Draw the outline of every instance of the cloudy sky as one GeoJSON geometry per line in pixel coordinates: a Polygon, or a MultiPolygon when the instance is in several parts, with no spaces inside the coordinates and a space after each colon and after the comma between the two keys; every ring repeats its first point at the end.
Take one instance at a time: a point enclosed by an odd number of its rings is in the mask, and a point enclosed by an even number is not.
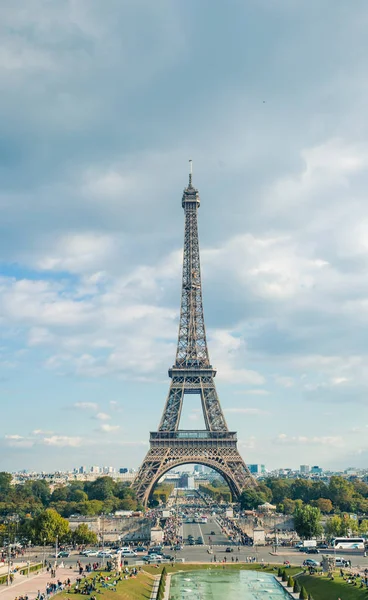
{"type": "MultiPolygon", "coordinates": [[[[93,464],[138,467],[147,449],[148,432],[158,427],[169,384],[167,370],[174,360],[178,320],[183,232],[182,191],[187,182],[188,158],[194,158],[194,182],[202,195],[199,217],[205,312],[211,361],[218,370],[217,387],[230,430],[237,430],[240,450],[246,462],[263,462],[269,468],[307,463],[339,468],[368,465],[368,206],[366,197],[368,157],[367,2],[338,0],[235,0],[221,1],[124,0],[2,0],[0,7],[0,337],[0,469],[51,469],[93,464]]],[[[202,427],[197,398],[190,397],[185,407],[182,427],[202,427]]]]}

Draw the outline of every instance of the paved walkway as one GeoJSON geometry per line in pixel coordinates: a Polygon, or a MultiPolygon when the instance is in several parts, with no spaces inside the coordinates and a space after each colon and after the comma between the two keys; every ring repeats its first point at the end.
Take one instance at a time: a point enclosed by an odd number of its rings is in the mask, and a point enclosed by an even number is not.
{"type": "Polygon", "coordinates": [[[71,582],[74,583],[79,574],[75,569],[65,568],[57,568],[56,577],[52,579],[49,572],[45,571],[33,576],[32,575],[28,578],[25,576],[19,576],[11,586],[1,586],[0,591],[0,600],[13,600],[17,597],[26,595],[27,594],[30,600],[36,598],[39,589],[41,593],[45,591],[47,583],[57,581],[59,578],[62,582],[70,577],[71,582]]]}

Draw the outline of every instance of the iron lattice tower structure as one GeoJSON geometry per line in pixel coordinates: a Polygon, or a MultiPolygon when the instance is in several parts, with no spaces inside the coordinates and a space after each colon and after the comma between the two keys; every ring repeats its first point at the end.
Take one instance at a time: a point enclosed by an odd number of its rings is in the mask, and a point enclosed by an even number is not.
{"type": "Polygon", "coordinates": [[[197,214],[200,203],[198,190],[192,186],[192,173],[190,167],[189,184],[183,191],[182,204],[185,215],[185,223],[181,307],[178,341],[175,364],[169,370],[171,384],[158,430],[150,433],[150,448],[133,483],[139,500],[146,505],[155,484],[168,470],[180,465],[190,463],[199,463],[212,468],[219,472],[227,482],[234,497],[238,497],[245,488],[255,486],[255,482],[237,449],[237,437],[235,432],[230,432],[221,408],[214,381],[216,370],[211,366],[207,345],[203,310],[197,214]],[[179,430],[179,424],[185,394],[200,394],[206,430],[179,430]]]}

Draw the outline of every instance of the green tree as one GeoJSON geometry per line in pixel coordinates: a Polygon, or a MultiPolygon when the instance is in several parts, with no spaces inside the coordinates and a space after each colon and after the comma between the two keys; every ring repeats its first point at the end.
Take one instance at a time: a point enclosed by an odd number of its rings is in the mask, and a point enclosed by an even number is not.
{"type": "Polygon", "coordinates": [[[279,479],[269,478],[265,482],[266,486],[272,491],[272,503],[278,504],[282,502],[284,498],[290,498],[290,489],[291,481],[283,479],[279,479]]]}
{"type": "Polygon", "coordinates": [[[282,575],[282,580],[283,582],[287,582],[288,578],[286,574],[286,572],[287,571],[283,570],[282,575]]]}
{"type": "Polygon", "coordinates": [[[38,516],[32,520],[30,528],[33,534],[31,539],[34,542],[41,544],[45,541],[48,544],[53,544],[58,536],[59,542],[66,542],[70,537],[70,529],[68,521],[62,517],[53,509],[47,509],[38,516]]]}
{"type": "Polygon", "coordinates": [[[304,586],[302,586],[300,592],[299,599],[302,600],[308,600],[308,594],[304,586]]]}
{"type": "Polygon", "coordinates": [[[105,501],[109,499],[114,496],[115,486],[115,481],[110,477],[106,476],[104,477],[100,477],[95,480],[87,485],[85,491],[87,492],[89,500],[94,500],[105,501]]]}
{"type": "Polygon", "coordinates": [[[294,580],[292,576],[290,575],[289,574],[287,585],[287,587],[293,588],[294,586],[294,580]]]}
{"type": "Polygon", "coordinates": [[[73,540],[78,544],[84,544],[97,545],[98,540],[97,536],[95,532],[91,531],[85,523],[81,523],[75,530],[72,535],[73,540]]]}
{"type": "Polygon", "coordinates": [[[88,495],[83,490],[76,488],[69,490],[68,500],[76,503],[88,501],[88,495]]]}
{"type": "Polygon", "coordinates": [[[5,497],[8,495],[11,490],[12,475],[8,473],[4,472],[0,472],[0,497],[5,497]]]}
{"type": "Polygon", "coordinates": [[[323,514],[327,514],[332,512],[333,510],[333,505],[330,499],[322,498],[320,498],[315,501],[315,504],[323,514]]]}
{"type": "Polygon", "coordinates": [[[242,510],[251,510],[262,504],[266,502],[266,497],[264,493],[259,491],[258,489],[249,488],[244,490],[241,494],[239,499],[242,510]]]}
{"type": "Polygon", "coordinates": [[[312,496],[312,491],[313,485],[310,480],[301,479],[297,479],[292,482],[290,488],[291,498],[294,500],[301,500],[306,503],[310,501],[312,496]]]}
{"type": "Polygon", "coordinates": [[[300,587],[298,582],[295,578],[293,590],[293,593],[298,594],[300,591],[300,587]]]}
{"type": "Polygon", "coordinates": [[[50,501],[53,502],[58,502],[67,501],[68,497],[69,489],[68,491],[68,486],[61,486],[56,488],[55,488],[51,495],[50,501]]]}
{"type": "Polygon", "coordinates": [[[359,530],[360,534],[364,535],[368,535],[368,520],[366,519],[364,519],[361,523],[359,527],[359,530]]]}
{"type": "Polygon", "coordinates": [[[342,527],[342,520],[340,516],[336,515],[333,516],[327,520],[326,524],[325,529],[327,535],[332,537],[341,535],[342,527]]]}
{"type": "Polygon", "coordinates": [[[286,515],[291,515],[294,513],[295,507],[295,502],[289,498],[285,498],[282,503],[282,504],[279,505],[282,512],[286,515]]]}
{"type": "Polygon", "coordinates": [[[337,507],[342,511],[347,511],[351,512],[353,509],[353,502],[354,488],[353,484],[348,481],[342,477],[338,476],[331,476],[328,488],[329,492],[329,497],[335,506],[337,507]]]}
{"type": "Polygon", "coordinates": [[[317,536],[322,532],[321,519],[321,514],[319,509],[310,505],[306,505],[301,507],[297,507],[294,513],[294,523],[295,529],[300,537],[308,539],[313,538],[317,536]]]}
{"type": "Polygon", "coordinates": [[[96,500],[92,500],[88,501],[79,503],[78,504],[79,513],[83,515],[90,516],[94,516],[102,514],[103,510],[104,504],[102,501],[96,500]]]}

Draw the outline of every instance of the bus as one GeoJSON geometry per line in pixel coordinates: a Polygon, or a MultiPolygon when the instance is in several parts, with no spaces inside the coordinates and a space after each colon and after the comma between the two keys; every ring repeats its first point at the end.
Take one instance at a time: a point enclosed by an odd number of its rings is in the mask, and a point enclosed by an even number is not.
{"type": "Polygon", "coordinates": [[[365,550],[365,539],[360,537],[349,538],[345,537],[340,537],[332,540],[332,547],[336,549],[356,549],[365,550]]]}

